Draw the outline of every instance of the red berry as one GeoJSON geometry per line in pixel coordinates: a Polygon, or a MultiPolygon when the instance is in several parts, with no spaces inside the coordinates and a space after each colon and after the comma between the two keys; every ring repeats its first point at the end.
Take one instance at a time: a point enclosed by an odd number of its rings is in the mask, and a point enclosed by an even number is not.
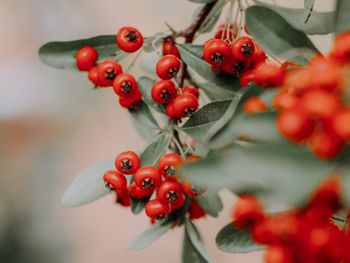
{"type": "Polygon", "coordinates": [[[204,44],[203,52],[203,56],[204,60],[208,62],[210,64],[217,65],[221,65],[223,64],[230,59],[231,55],[231,50],[229,44],[224,41],[225,40],[217,39],[211,39],[204,44]]]}
{"type": "Polygon", "coordinates": [[[232,216],[234,223],[235,227],[242,228],[253,225],[258,222],[262,220],[264,217],[263,207],[262,206],[258,199],[253,196],[245,195],[246,196],[241,196],[234,208],[233,211],[232,216]]]}
{"type": "Polygon", "coordinates": [[[125,177],[125,176],[120,173],[119,172],[110,170],[105,173],[103,177],[105,183],[107,187],[111,190],[121,191],[125,191],[127,188],[127,181],[125,177]]]}
{"type": "Polygon", "coordinates": [[[150,188],[146,189],[143,189],[139,187],[134,183],[136,182],[132,182],[129,187],[129,193],[130,197],[138,199],[140,199],[151,196],[153,193],[154,189],[150,188]]]}
{"type": "Polygon", "coordinates": [[[173,55],[167,55],[165,56],[164,56],[157,62],[156,67],[156,72],[159,77],[164,80],[168,80],[173,78],[176,77],[176,76],[179,71],[181,66],[181,62],[178,57],[177,57],[173,55]]]}
{"type": "Polygon", "coordinates": [[[266,54],[261,48],[259,45],[255,44],[255,51],[252,57],[252,59],[254,67],[258,67],[263,63],[265,62],[267,58],[266,54]]]}
{"type": "Polygon", "coordinates": [[[99,86],[100,86],[100,82],[98,74],[98,66],[96,66],[92,68],[88,71],[88,77],[89,79],[94,85],[99,86]]]}
{"type": "Polygon", "coordinates": [[[334,131],[343,139],[349,141],[350,139],[350,108],[346,108],[346,109],[339,111],[335,116],[332,123],[334,131]]]}
{"type": "Polygon", "coordinates": [[[121,204],[122,206],[126,207],[130,207],[131,203],[129,196],[127,191],[118,191],[117,194],[117,202],[121,204]]]}
{"type": "Polygon", "coordinates": [[[189,216],[191,220],[198,219],[204,217],[205,217],[206,213],[202,207],[201,207],[197,201],[193,200],[192,200],[189,205],[188,212],[189,212],[189,216]]]}
{"type": "Polygon", "coordinates": [[[178,200],[176,200],[172,203],[171,204],[171,210],[179,209],[180,208],[184,205],[186,201],[185,196],[183,193],[180,193],[177,199],[178,200]]]}
{"type": "Polygon", "coordinates": [[[163,55],[164,56],[169,55],[173,55],[179,58],[180,58],[180,54],[177,48],[173,39],[171,38],[167,38],[165,39],[164,39],[162,47],[163,55]]]}
{"type": "Polygon", "coordinates": [[[126,97],[130,95],[138,89],[137,82],[135,78],[131,75],[127,73],[122,73],[116,77],[113,83],[113,89],[117,95],[118,95],[122,97],[126,97]]]}
{"type": "Polygon", "coordinates": [[[169,103],[168,105],[167,103],[166,109],[166,113],[169,118],[174,119],[176,118],[175,111],[174,113],[173,103],[169,103]]]}
{"type": "Polygon", "coordinates": [[[146,167],[139,168],[137,172],[135,174],[134,179],[137,186],[143,189],[154,189],[160,185],[162,179],[158,169],[152,166],[144,166],[146,167]]]}
{"type": "Polygon", "coordinates": [[[245,101],[243,107],[244,112],[247,113],[255,113],[259,112],[266,111],[268,108],[264,101],[259,97],[251,97],[245,101]]]}
{"type": "Polygon", "coordinates": [[[281,91],[274,97],[273,102],[273,106],[278,110],[286,110],[296,108],[298,103],[298,99],[292,92],[287,89],[281,91]]]}
{"type": "Polygon", "coordinates": [[[342,140],[333,132],[331,131],[327,131],[323,129],[318,129],[320,130],[315,131],[310,137],[308,141],[310,147],[316,156],[317,156],[322,159],[331,159],[337,156],[341,150],[344,144],[342,140]]]}
{"type": "Polygon", "coordinates": [[[131,53],[136,51],[143,46],[143,37],[141,33],[135,28],[131,27],[122,27],[118,32],[116,36],[116,42],[120,49],[121,49],[126,52],[131,53]]]}
{"type": "Polygon", "coordinates": [[[129,109],[133,108],[136,105],[142,100],[142,93],[138,90],[136,90],[127,97],[120,97],[119,100],[119,104],[123,107],[129,109]]]}
{"type": "Polygon", "coordinates": [[[272,86],[277,87],[282,85],[284,77],[284,73],[281,68],[275,65],[271,64],[264,64],[255,69],[255,80],[256,84],[257,84],[264,87],[267,86],[272,86]]]}
{"type": "Polygon", "coordinates": [[[117,62],[112,60],[107,60],[103,62],[98,66],[98,76],[101,86],[112,86],[114,80],[118,75],[122,73],[122,69],[121,65],[117,62]]]}
{"type": "Polygon", "coordinates": [[[177,174],[177,168],[181,165],[182,161],[181,156],[175,153],[169,153],[165,154],[159,159],[158,164],[158,168],[160,173],[164,178],[164,179],[177,177],[176,172],[177,174]]]}
{"type": "Polygon", "coordinates": [[[159,186],[157,190],[157,197],[158,199],[166,201],[173,206],[173,205],[179,198],[183,198],[180,196],[183,195],[182,188],[181,184],[174,180],[164,180],[159,186]]]}
{"type": "Polygon", "coordinates": [[[123,173],[128,175],[133,174],[140,168],[140,159],[138,155],[135,152],[131,151],[125,151],[127,152],[123,152],[118,155],[115,161],[115,165],[119,172],[123,173]]]}
{"type": "Polygon", "coordinates": [[[249,83],[254,82],[255,77],[255,73],[254,70],[248,70],[244,72],[240,77],[240,86],[243,87],[247,86],[249,83]]]}
{"type": "Polygon", "coordinates": [[[77,68],[81,71],[88,71],[93,68],[96,64],[96,62],[98,57],[98,53],[96,49],[94,47],[90,46],[85,46],[81,48],[80,48],[76,56],[76,62],[77,68]]]}
{"type": "Polygon", "coordinates": [[[265,263],[292,263],[294,262],[292,258],[292,256],[289,250],[285,247],[275,245],[277,246],[269,246],[265,253],[265,263]]]}
{"type": "Polygon", "coordinates": [[[198,98],[199,98],[199,92],[197,88],[195,86],[191,85],[188,85],[182,88],[182,93],[185,94],[191,94],[198,98]]]}
{"type": "Polygon", "coordinates": [[[191,94],[180,94],[180,95],[176,97],[173,103],[173,107],[175,115],[179,118],[188,117],[190,116],[198,109],[199,103],[197,98],[191,94]]]}
{"type": "Polygon", "coordinates": [[[188,182],[189,181],[184,181],[182,184],[183,192],[188,196],[191,198],[194,198],[204,193],[206,191],[203,189],[201,189],[197,187],[195,187],[188,182]]]}
{"type": "Polygon", "coordinates": [[[335,42],[330,55],[331,57],[332,58],[340,62],[347,62],[350,58],[350,32],[348,31],[346,32],[344,32],[336,36],[335,42]]]}
{"type": "Polygon", "coordinates": [[[226,63],[222,65],[222,70],[230,74],[233,74],[242,73],[246,71],[250,68],[252,61],[253,60],[244,60],[246,61],[239,60],[233,57],[231,57],[226,63]]]}
{"type": "Polygon", "coordinates": [[[255,47],[254,43],[251,38],[247,37],[240,37],[233,42],[231,47],[232,51],[232,56],[238,60],[244,61],[253,57],[255,51],[255,47]]]}
{"type": "Polygon", "coordinates": [[[304,140],[309,137],[313,130],[314,126],[312,122],[305,113],[298,110],[285,110],[280,113],[277,118],[277,126],[280,132],[287,138],[291,140],[296,142],[300,142],[304,140]]]}
{"type": "Polygon", "coordinates": [[[145,207],[145,211],[148,217],[153,218],[159,220],[159,219],[163,219],[170,211],[170,207],[169,203],[163,200],[162,200],[155,199],[148,202],[145,207]]]}
{"type": "Polygon", "coordinates": [[[151,95],[154,101],[161,104],[167,104],[171,102],[176,98],[177,94],[177,90],[174,83],[170,80],[159,80],[153,84],[151,91],[151,95]]]}

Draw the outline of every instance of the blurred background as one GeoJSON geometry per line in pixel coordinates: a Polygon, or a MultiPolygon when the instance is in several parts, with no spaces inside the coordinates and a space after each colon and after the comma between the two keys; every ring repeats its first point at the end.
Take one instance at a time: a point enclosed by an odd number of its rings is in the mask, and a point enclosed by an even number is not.
{"type": "MultiPolygon", "coordinates": [[[[126,25],[135,26],[146,36],[166,29],[164,20],[178,30],[188,26],[197,5],[184,0],[98,0],[59,0],[0,0],[0,30],[2,37],[0,44],[0,248],[0,263],[63,262],[85,263],[138,262],[180,262],[183,230],[175,229],[143,251],[135,252],[127,249],[128,242],[149,226],[148,220],[143,214],[134,217],[129,210],[114,205],[113,195],[108,196],[88,205],[74,209],[63,208],[60,204],[60,198],[77,172],[96,162],[107,158],[127,149],[140,150],[145,143],[134,129],[127,113],[119,106],[111,89],[95,91],[86,78],[85,74],[51,69],[41,63],[37,55],[38,48],[45,42],[56,40],[71,40],[105,34],[114,34],[119,27],[126,25]]],[[[234,202],[232,195],[224,192],[225,208],[219,219],[206,218],[197,223],[204,235],[206,246],[217,262],[262,262],[260,253],[245,255],[227,255],[216,250],[214,238],[219,229],[230,220],[230,210],[234,202]]],[[[331,36],[313,37],[313,41],[324,51],[330,47],[331,36]]],[[[328,10],[333,8],[333,1],[316,1],[316,10],[328,10]]],[[[287,6],[302,7],[303,0],[276,1],[287,6]]]]}

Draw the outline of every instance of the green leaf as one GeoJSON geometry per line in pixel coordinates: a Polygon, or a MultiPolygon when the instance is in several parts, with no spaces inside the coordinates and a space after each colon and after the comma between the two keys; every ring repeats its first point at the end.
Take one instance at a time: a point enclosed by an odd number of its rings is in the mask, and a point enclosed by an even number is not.
{"type": "Polygon", "coordinates": [[[144,51],[149,53],[152,52],[153,52],[161,46],[163,42],[163,38],[166,36],[162,33],[158,33],[153,36],[144,38],[144,40],[143,47],[142,47],[144,51]]]}
{"type": "Polygon", "coordinates": [[[210,99],[214,101],[221,100],[229,99],[234,97],[236,94],[236,92],[220,88],[214,84],[212,83],[207,82],[205,83],[195,82],[195,84],[199,89],[203,90],[210,99]]]}
{"type": "Polygon", "coordinates": [[[158,162],[159,158],[166,152],[167,148],[167,144],[168,140],[166,135],[164,134],[159,134],[151,141],[145,149],[140,156],[141,162],[141,166],[154,165],[158,162]]]}
{"type": "Polygon", "coordinates": [[[131,205],[131,210],[133,214],[138,214],[142,212],[144,208],[148,201],[149,201],[150,197],[139,199],[137,199],[130,197],[131,205]]]}
{"type": "Polygon", "coordinates": [[[185,237],[183,247],[183,255],[182,259],[183,259],[182,263],[208,263],[213,262],[213,261],[207,253],[204,247],[199,233],[197,229],[194,224],[190,221],[186,219],[185,226],[185,237]]]}
{"type": "Polygon", "coordinates": [[[250,34],[268,53],[288,59],[300,64],[306,64],[308,60],[307,53],[314,54],[312,53],[318,52],[316,48],[307,36],[302,32],[294,28],[282,17],[271,9],[260,6],[251,6],[246,11],[246,23],[250,34]]]}
{"type": "Polygon", "coordinates": [[[232,99],[212,102],[207,104],[201,108],[183,125],[182,129],[185,133],[201,142],[206,143],[231,119],[234,114],[239,100],[240,99],[236,98],[232,99]]]}
{"type": "Polygon", "coordinates": [[[155,82],[156,81],[152,79],[145,76],[144,76],[140,78],[139,77],[138,84],[139,90],[140,90],[143,96],[143,99],[145,103],[153,108],[159,112],[164,113],[165,111],[164,106],[161,105],[157,103],[152,99],[151,94],[151,89],[153,85],[155,82]]]}
{"type": "Polygon", "coordinates": [[[304,17],[305,15],[304,23],[308,23],[309,20],[312,14],[315,1],[316,0],[304,0],[304,17]]]}
{"type": "Polygon", "coordinates": [[[335,28],[335,12],[322,12],[312,11],[312,14],[306,24],[305,21],[305,9],[300,9],[290,8],[274,5],[269,4],[261,1],[255,0],[255,3],[261,6],[263,6],[273,10],[281,16],[291,25],[295,28],[309,35],[315,35],[328,34],[334,32],[335,28]]]}
{"type": "Polygon", "coordinates": [[[263,246],[256,244],[252,239],[249,229],[238,229],[234,227],[233,223],[230,223],[220,230],[216,237],[216,243],[218,248],[222,251],[228,253],[249,253],[255,251],[262,250],[263,246]]]}
{"type": "Polygon", "coordinates": [[[252,190],[267,204],[287,205],[296,206],[303,205],[305,201],[322,180],[334,170],[335,166],[334,162],[326,162],[319,159],[303,147],[291,144],[265,143],[267,144],[251,145],[248,147],[241,147],[237,145],[225,151],[222,150],[202,160],[183,166],[180,171],[191,182],[196,185],[210,189],[215,190],[223,188],[229,188],[236,192],[243,192],[248,193],[252,190]]]}
{"type": "Polygon", "coordinates": [[[181,57],[186,64],[190,67],[199,75],[204,79],[209,82],[214,84],[221,88],[230,90],[235,91],[240,88],[238,77],[236,75],[226,74],[214,74],[211,69],[210,65],[202,59],[202,54],[203,46],[198,45],[186,44],[178,44],[177,46],[181,55],[181,57]]]}
{"type": "Polygon", "coordinates": [[[103,176],[106,171],[115,169],[114,162],[114,158],[108,159],[93,165],[78,174],[73,181],[62,197],[61,202],[65,207],[76,207],[96,200],[109,193],[108,189],[105,185],[103,180],[103,176]]]}
{"type": "Polygon", "coordinates": [[[142,233],[138,236],[129,244],[129,248],[133,250],[141,250],[148,246],[156,240],[160,238],[162,236],[172,228],[172,223],[170,222],[166,222],[162,224],[157,223],[159,224],[154,225],[142,233]]]}
{"type": "Polygon", "coordinates": [[[200,33],[206,33],[211,31],[219,19],[222,11],[227,2],[227,0],[217,0],[214,6],[204,20],[201,26],[198,31],[200,33]]]}
{"type": "Polygon", "coordinates": [[[125,56],[126,54],[120,50],[116,44],[115,39],[115,35],[103,35],[95,37],[92,38],[72,41],[58,42],[50,42],[42,46],[39,50],[39,56],[42,62],[47,65],[51,67],[62,69],[72,69],[77,70],[76,63],[76,54],[81,47],[88,45],[92,46],[96,48],[99,54],[99,61],[108,58],[113,57],[113,59],[118,60],[125,56]]]}
{"type": "Polygon", "coordinates": [[[196,196],[196,200],[206,213],[214,217],[218,217],[220,211],[222,211],[223,207],[223,205],[220,197],[216,191],[210,191],[210,190],[205,193],[197,197],[196,196]]]}
{"type": "Polygon", "coordinates": [[[215,2],[217,0],[187,0],[194,3],[202,3],[202,4],[215,2]]]}
{"type": "Polygon", "coordinates": [[[145,103],[146,102],[142,101],[137,105],[137,108],[135,109],[129,110],[130,113],[134,120],[143,126],[144,126],[144,128],[157,130],[159,128],[157,122],[154,117],[149,108],[145,103]]]}
{"type": "Polygon", "coordinates": [[[340,33],[350,31],[350,1],[348,0],[337,0],[336,17],[336,27],[335,32],[339,34],[340,33]]]}

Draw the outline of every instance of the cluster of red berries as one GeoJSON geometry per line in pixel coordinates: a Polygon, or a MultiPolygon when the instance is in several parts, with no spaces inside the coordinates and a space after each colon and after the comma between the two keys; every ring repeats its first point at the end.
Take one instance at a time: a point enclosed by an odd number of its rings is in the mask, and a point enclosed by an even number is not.
{"type": "Polygon", "coordinates": [[[326,180],[314,194],[306,207],[298,210],[288,211],[284,213],[271,215],[265,214],[262,205],[255,197],[247,195],[242,197],[234,208],[233,213],[234,225],[239,228],[248,228],[254,241],[267,247],[265,258],[265,263],[317,263],[321,262],[334,263],[350,263],[350,228],[344,230],[339,227],[332,221],[331,217],[341,208],[340,195],[340,184],[339,179],[335,174],[326,180]]]}
{"type": "Polygon", "coordinates": [[[150,198],[155,193],[155,198],[147,202],[145,209],[147,216],[154,220],[160,220],[173,211],[182,207],[186,201],[186,196],[191,199],[188,210],[189,216],[192,220],[198,218],[205,216],[205,212],[194,199],[204,192],[193,187],[186,181],[180,182],[177,170],[183,163],[187,163],[195,160],[199,158],[198,156],[191,156],[184,160],[176,153],[169,153],[165,154],[159,159],[157,168],[153,166],[148,166],[140,167],[140,158],[135,152],[127,151],[118,155],[115,161],[116,171],[108,171],[104,174],[103,179],[108,188],[115,191],[117,195],[117,202],[124,206],[130,206],[130,197],[136,199],[150,198]],[[129,186],[125,175],[134,175],[129,186]]]}
{"type": "Polygon", "coordinates": [[[350,142],[350,106],[346,101],[346,88],[349,84],[347,75],[349,71],[350,59],[350,31],[337,36],[334,46],[329,56],[325,57],[318,55],[310,61],[306,67],[298,67],[287,72],[284,80],[283,89],[278,93],[274,99],[274,107],[280,112],[277,121],[277,125],[281,133],[287,138],[297,143],[307,144],[316,156],[325,159],[331,159],[337,156],[342,149],[346,142],[350,142]]]}
{"type": "MultiPolygon", "coordinates": [[[[97,65],[98,56],[98,52],[93,46],[84,46],[77,52],[76,59],[77,68],[81,71],[88,71],[88,78],[95,86],[102,87],[109,87],[113,86],[115,92],[120,96],[119,101],[120,105],[125,108],[130,108],[142,100],[142,95],[137,87],[137,83],[134,77],[129,74],[123,72],[121,64],[114,60],[105,60],[97,65]]],[[[118,32],[116,36],[116,43],[122,51],[129,53],[134,52],[141,48],[143,44],[143,36],[137,29],[130,27],[123,27],[118,32]]]]}
{"type": "Polygon", "coordinates": [[[222,24],[214,38],[210,39],[204,44],[203,51],[203,57],[212,67],[213,72],[225,72],[231,74],[249,75],[249,72],[258,66],[266,60],[266,53],[248,36],[241,36],[236,39],[238,31],[237,31],[235,26],[231,25],[228,32],[222,24]]]}

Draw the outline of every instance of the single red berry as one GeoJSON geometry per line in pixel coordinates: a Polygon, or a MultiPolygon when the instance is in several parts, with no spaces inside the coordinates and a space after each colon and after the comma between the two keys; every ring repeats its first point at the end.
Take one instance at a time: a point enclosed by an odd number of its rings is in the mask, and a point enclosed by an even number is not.
{"type": "Polygon", "coordinates": [[[350,139],[350,108],[346,108],[337,112],[333,120],[333,123],[332,123],[334,131],[344,140],[349,141],[350,139]]]}
{"type": "Polygon", "coordinates": [[[173,39],[171,38],[165,38],[162,45],[163,56],[169,55],[173,55],[179,58],[180,58],[180,54],[173,39]]]}
{"type": "Polygon", "coordinates": [[[322,159],[331,159],[337,156],[342,149],[343,145],[344,147],[344,142],[333,132],[328,130],[320,129],[319,129],[313,133],[310,137],[308,141],[309,147],[311,148],[315,155],[322,159]]]}
{"type": "Polygon", "coordinates": [[[348,31],[337,35],[335,40],[334,43],[331,53],[330,52],[330,57],[335,60],[341,62],[347,62],[350,58],[350,32],[348,31]]]}
{"type": "Polygon", "coordinates": [[[187,85],[182,88],[182,93],[185,94],[191,94],[198,98],[199,98],[199,92],[197,88],[195,86],[191,85],[187,85]]]}
{"type": "Polygon", "coordinates": [[[263,208],[259,200],[253,196],[245,195],[246,196],[241,196],[234,208],[233,211],[232,216],[235,227],[242,228],[250,226],[251,226],[260,221],[264,218],[264,213],[263,208]]]}
{"type": "Polygon", "coordinates": [[[127,151],[119,154],[115,160],[115,165],[118,171],[124,174],[131,175],[129,174],[134,174],[140,167],[140,159],[138,155],[135,152],[131,151],[127,151]]]}
{"type": "Polygon", "coordinates": [[[105,173],[103,177],[105,184],[110,190],[121,191],[125,191],[127,188],[127,181],[124,175],[118,172],[119,171],[114,171],[110,170],[105,173]]]}
{"type": "Polygon", "coordinates": [[[159,80],[152,85],[151,93],[152,99],[156,102],[160,104],[167,104],[171,102],[176,98],[177,94],[177,90],[174,83],[170,80],[159,80]]]}
{"type": "Polygon", "coordinates": [[[166,113],[168,117],[172,119],[176,119],[177,118],[174,111],[173,105],[172,101],[171,103],[167,104],[166,109],[166,113]]]}
{"type": "Polygon", "coordinates": [[[170,204],[171,206],[171,210],[174,210],[179,209],[185,204],[186,200],[185,195],[183,193],[179,193],[179,195],[177,199],[172,203],[170,204]]]}
{"type": "Polygon", "coordinates": [[[134,183],[136,182],[132,182],[129,187],[129,193],[130,197],[137,199],[140,199],[151,196],[152,195],[154,190],[153,188],[143,189],[139,187],[134,183]]]}
{"type": "Polygon", "coordinates": [[[128,194],[128,191],[117,191],[117,202],[121,204],[121,205],[125,207],[129,207],[131,206],[131,202],[128,194]]]}
{"type": "Polygon", "coordinates": [[[159,186],[157,190],[157,197],[158,199],[166,201],[172,205],[183,195],[182,188],[181,184],[174,180],[164,180],[159,186]]]}
{"type": "Polygon", "coordinates": [[[135,90],[135,91],[131,93],[128,97],[120,97],[119,100],[119,104],[123,107],[129,109],[131,109],[136,105],[142,100],[142,94],[139,90],[135,90]]]}
{"type": "Polygon", "coordinates": [[[107,60],[103,62],[98,66],[98,76],[101,86],[112,86],[114,80],[118,75],[122,73],[122,69],[121,65],[117,62],[112,60],[107,60]]]}
{"type": "Polygon", "coordinates": [[[230,59],[231,55],[231,50],[229,44],[224,41],[225,40],[217,39],[211,39],[204,44],[203,52],[203,56],[204,60],[213,65],[221,65],[223,64],[230,59]]]}
{"type": "Polygon", "coordinates": [[[131,75],[127,73],[122,73],[116,77],[113,83],[113,89],[117,95],[121,96],[122,97],[126,97],[130,95],[138,89],[138,87],[136,79],[131,75]]]}
{"type": "Polygon", "coordinates": [[[157,62],[156,67],[156,72],[160,79],[167,80],[174,78],[175,77],[179,71],[181,66],[181,62],[179,58],[173,55],[167,55],[165,56],[164,56],[157,62]]]}
{"type": "Polygon", "coordinates": [[[286,110],[296,108],[298,103],[299,98],[295,96],[292,92],[287,89],[281,91],[274,97],[273,102],[273,106],[278,110],[286,110]]]}
{"type": "Polygon", "coordinates": [[[88,71],[94,67],[98,58],[98,53],[96,49],[94,47],[90,46],[85,46],[81,48],[80,48],[76,56],[76,62],[77,68],[81,71],[88,71]]]}
{"type": "Polygon", "coordinates": [[[262,65],[255,69],[255,83],[263,87],[270,86],[272,86],[277,87],[282,85],[284,77],[284,73],[281,68],[275,65],[271,64],[262,64],[262,65]]]}
{"type": "Polygon", "coordinates": [[[265,62],[267,58],[266,54],[261,48],[259,45],[255,44],[255,51],[252,57],[252,63],[254,68],[259,67],[261,64],[265,62]]]}
{"type": "Polygon", "coordinates": [[[245,87],[252,82],[254,82],[255,77],[255,73],[254,70],[248,70],[243,73],[242,74],[240,77],[240,85],[241,87],[245,87]]]}
{"type": "Polygon", "coordinates": [[[92,68],[88,71],[88,77],[91,82],[96,86],[100,86],[100,82],[98,74],[98,66],[96,66],[92,68]]]}
{"type": "Polygon", "coordinates": [[[136,51],[143,46],[143,37],[141,33],[136,28],[130,27],[122,27],[118,32],[116,36],[116,42],[120,49],[126,52],[131,53],[136,51]]]}
{"type": "Polygon", "coordinates": [[[158,187],[161,182],[162,178],[159,172],[155,167],[151,166],[144,166],[146,167],[139,168],[135,174],[134,179],[137,186],[143,189],[154,189],[158,187]]]}
{"type": "Polygon", "coordinates": [[[183,191],[188,197],[193,198],[194,198],[204,193],[205,191],[205,189],[202,189],[198,187],[194,186],[190,183],[187,181],[183,181],[182,184],[183,191]]]}
{"type": "Polygon", "coordinates": [[[244,61],[253,57],[255,50],[255,45],[251,38],[243,36],[238,38],[233,42],[231,47],[232,51],[232,56],[238,60],[244,61]]]}
{"type": "Polygon", "coordinates": [[[266,111],[268,108],[268,107],[264,101],[259,97],[251,97],[245,101],[243,107],[244,112],[249,114],[250,113],[254,113],[266,111]]]}
{"type": "Polygon", "coordinates": [[[237,58],[231,57],[228,61],[221,66],[222,70],[226,72],[226,73],[233,74],[243,73],[248,70],[251,66],[252,60],[248,60],[248,59],[244,61],[240,60],[235,59],[237,58]]]}
{"type": "Polygon", "coordinates": [[[145,206],[145,211],[148,217],[153,218],[159,220],[164,218],[170,211],[170,207],[169,203],[163,200],[153,199],[155,200],[150,200],[145,206]]]}
{"type": "Polygon", "coordinates": [[[198,109],[199,103],[197,98],[191,94],[181,94],[177,96],[173,102],[173,107],[175,115],[179,118],[189,117],[190,116],[198,109]]]}
{"type": "Polygon", "coordinates": [[[276,246],[269,246],[266,251],[265,254],[265,263],[291,263],[295,262],[292,258],[291,252],[285,247],[284,247],[280,245],[279,246],[275,245],[276,246]]]}
{"type": "Polygon", "coordinates": [[[314,126],[313,122],[310,119],[304,112],[294,109],[292,110],[285,110],[280,113],[277,118],[277,126],[280,132],[287,138],[295,142],[301,142],[310,136],[313,130],[314,126]]]}
{"type": "Polygon", "coordinates": [[[159,171],[164,178],[164,179],[177,177],[176,172],[177,174],[177,168],[181,165],[182,161],[181,156],[175,153],[166,153],[168,154],[164,154],[159,160],[158,163],[158,167],[159,171]]]}
{"type": "Polygon", "coordinates": [[[193,200],[192,200],[189,205],[188,212],[189,212],[189,216],[191,220],[198,219],[205,217],[206,213],[202,207],[201,207],[197,201],[193,200]]]}

